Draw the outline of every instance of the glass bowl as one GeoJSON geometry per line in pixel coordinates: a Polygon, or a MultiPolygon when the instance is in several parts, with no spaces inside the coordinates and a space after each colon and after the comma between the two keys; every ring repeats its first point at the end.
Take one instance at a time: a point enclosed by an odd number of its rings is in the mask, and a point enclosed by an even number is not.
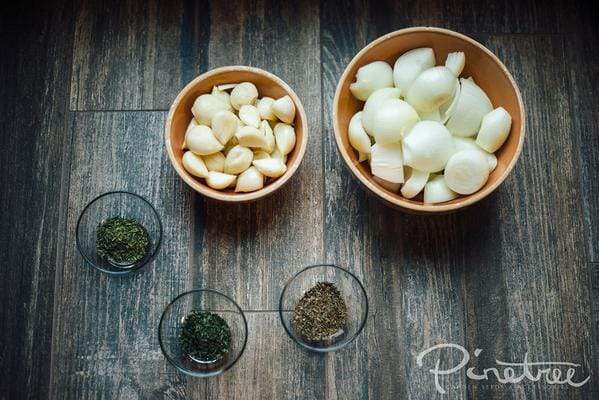
{"type": "Polygon", "coordinates": [[[367,319],[368,309],[368,300],[364,287],[356,276],[344,269],[334,265],[314,265],[301,270],[287,282],[280,296],[279,309],[280,318],[284,328],[290,337],[301,346],[309,350],[319,352],[328,352],[337,350],[346,346],[354,340],[364,327],[367,319]],[[340,329],[334,334],[325,340],[315,341],[306,340],[294,327],[294,309],[304,294],[319,282],[328,282],[335,285],[344,301],[347,309],[347,321],[344,328],[340,329]]]}
{"type": "Polygon", "coordinates": [[[160,246],[162,231],[161,221],[154,207],[142,197],[133,193],[122,191],[115,191],[102,194],[93,200],[85,207],[78,220],[76,231],[76,242],[78,250],[86,261],[95,268],[110,275],[126,275],[138,270],[154,259],[160,246]],[[118,263],[101,256],[97,253],[97,232],[99,225],[114,217],[131,218],[140,223],[147,230],[149,242],[144,257],[134,263],[118,263]]]}
{"type": "Polygon", "coordinates": [[[180,371],[191,376],[200,377],[206,377],[215,376],[223,373],[229,369],[236,363],[243,353],[246,345],[248,328],[244,313],[233,299],[217,291],[209,289],[198,289],[180,294],[166,308],[162,315],[159,326],[159,341],[162,352],[168,361],[180,371]],[[206,361],[200,360],[185,352],[182,348],[180,340],[186,317],[193,311],[213,313],[224,319],[230,330],[230,343],[228,353],[214,360],[206,361]]]}

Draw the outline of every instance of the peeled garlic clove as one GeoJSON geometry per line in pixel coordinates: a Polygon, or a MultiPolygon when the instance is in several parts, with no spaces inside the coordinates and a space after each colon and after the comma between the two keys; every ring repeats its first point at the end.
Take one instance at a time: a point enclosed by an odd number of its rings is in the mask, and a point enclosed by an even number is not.
{"type": "Polygon", "coordinates": [[[260,148],[264,149],[268,144],[266,136],[258,129],[254,127],[250,126],[244,126],[239,129],[235,135],[240,145],[247,147],[256,148],[260,148]]]}
{"type": "Polygon", "coordinates": [[[213,115],[211,122],[212,127],[212,131],[215,136],[222,144],[226,144],[235,134],[238,127],[238,118],[233,112],[224,110],[218,112],[213,115]]]}
{"type": "Polygon", "coordinates": [[[352,83],[349,88],[352,94],[358,99],[364,101],[376,90],[387,87],[393,87],[393,71],[390,65],[383,61],[374,61],[359,68],[356,74],[356,82],[352,83]]]}
{"type": "Polygon", "coordinates": [[[405,164],[415,169],[426,172],[437,172],[443,170],[448,160],[455,152],[453,138],[448,130],[441,123],[432,121],[421,121],[415,125],[408,135],[403,141],[403,152],[405,164]]]}
{"type": "Polygon", "coordinates": [[[265,151],[261,150],[257,150],[253,152],[253,158],[254,162],[256,160],[269,159],[271,158],[269,154],[265,151]]]}
{"type": "Polygon", "coordinates": [[[481,152],[485,157],[489,165],[489,172],[492,172],[496,167],[497,163],[497,159],[495,155],[484,150],[478,146],[473,138],[454,137],[454,141],[455,149],[456,153],[463,150],[476,150],[481,152]]]}
{"type": "Polygon", "coordinates": [[[424,190],[424,203],[429,204],[439,203],[449,201],[454,199],[458,197],[459,195],[450,189],[447,185],[445,179],[443,175],[438,175],[426,184],[424,190]]]}
{"type": "Polygon", "coordinates": [[[181,150],[183,150],[187,149],[186,137],[188,132],[194,127],[198,126],[198,124],[194,117],[192,118],[186,130],[181,147],[181,150]]]}
{"type": "Polygon", "coordinates": [[[393,68],[393,78],[395,87],[399,88],[403,93],[407,93],[408,90],[413,82],[422,71],[434,67],[436,63],[434,51],[430,48],[418,48],[409,51],[401,55],[396,61],[393,68]]]}
{"type": "Polygon", "coordinates": [[[511,127],[512,120],[510,115],[503,107],[498,107],[483,117],[480,130],[476,139],[476,143],[485,150],[492,153],[498,150],[503,145],[509,134],[511,127]]]}
{"type": "Polygon", "coordinates": [[[362,125],[361,118],[362,112],[357,112],[350,120],[348,130],[348,135],[351,146],[356,150],[361,153],[370,153],[371,142],[370,138],[364,129],[362,125]]]}
{"type": "Polygon", "coordinates": [[[195,176],[202,178],[206,178],[209,172],[204,162],[201,157],[197,155],[190,151],[184,153],[182,160],[182,164],[186,171],[195,176]]]}
{"type": "Polygon", "coordinates": [[[212,118],[217,111],[226,110],[232,110],[231,105],[223,101],[218,97],[210,94],[202,94],[194,102],[191,109],[192,113],[199,124],[202,125],[210,126],[212,118]]]}
{"type": "Polygon", "coordinates": [[[209,127],[204,125],[198,125],[197,127],[193,127],[186,135],[186,142],[189,149],[199,155],[206,155],[218,152],[224,147],[216,138],[209,127]]]}
{"type": "Polygon", "coordinates": [[[292,124],[295,118],[296,109],[291,97],[287,95],[274,101],[271,107],[273,114],[280,120],[285,123],[292,124]]]}
{"type": "Polygon", "coordinates": [[[225,157],[222,152],[218,152],[212,154],[203,156],[202,158],[208,170],[209,171],[224,172],[225,161],[225,157]]]}
{"type": "Polygon", "coordinates": [[[211,93],[214,96],[218,98],[222,101],[227,104],[230,104],[230,94],[220,89],[219,88],[218,86],[214,86],[211,93]]]}
{"type": "Polygon", "coordinates": [[[252,105],[255,103],[258,96],[258,91],[256,87],[253,83],[248,82],[244,82],[236,85],[231,92],[230,97],[231,104],[237,111],[244,105],[252,105]]]}
{"type": "Polygon", "coordinates": [[[381,144],[395,143],[399,141],[412,129],[419,119],[418,113],[405,101],[397,99],[386,99],[375,112],[371,130],[374,135],[375,142],[381,144]]]}
{"type": "Polygon", "coordinates": [[[393,192],[398,192],[401,186],[401,183],[396,183],[390,182],[378,177],[379,176],[373,176],[373,180],[376,182],[381,186],[387,190],[393,192]]]}
{"type": "Polygon", "coordinates": [[[407,92],[406,101],[413,107],[420,112],[430,112],[438,108],[450,99],[454,93],[458,82],[451,70],[443,66],[438,66],[423,71],[414,81],[407,92]]]}
{"type": "Polygon", "coordinates": [[[250,105],[242,105],[239,110],[239,118],[245,125],[252,126],[259,129],[261,123],[260,114],[256,106],[250,105]]]}
{"type": "Polygon", "coordinates": [[[370,136],[374,136],[373,129],[375,118],[375,114],[382,103],[389,99],[399,99],[401,92],[398,88],[384,88],[376,91],[368,98],[364,106],[361,117],[362,125],[364,129],[370,136]]]}
{"type": "Polygon", "coordinates": [[[222,151],[222,153],[226,156],[231,149],[235,146],[239,144],[239,142],[236,136],[233,136],[227,143],[222,151]]]}
{"type": "Polygon", "coordinates": [[[274,134],[276,142],[277,147],[281,153],[281,154],[286,155],[292,151],[295,146],[296,141],[296,137],[294,129],[292,126],[285,123],[278,123],[274,129],[274,134]]]}
{"type": "Polygon", "coordinates": [[[453,155],[449,160],[445,169],[445,180],[448,187],[457,193],[467,195],[474,193],[484,186],[489,176],[489,164],[486,158],[480,151],[474,150],[463,150],[453,155]]]}
{"type": "Polygon", "coordinates": [[[277,119],[272,110],[272,106],[275,101],[273,98],[268,97],[264,97],[259,99],[257,103],[257,107],[259,111],[260,118],[264,120],[269,120],[273,121],[277,119]]]}
{"type": "Polygon", "coordinates": [[[445,62],[445,66],[452,72],[455,77],[459,77],[465,65],[465,54],[462,52],[453,52],[448,54],[445,62]]]}
{"type": "Polygon", "coordinates": [[[225,174],[220,172],[210,171],[206,177],[206,181],[207,185],[214,189],[220,190],[224,189],[228,187],[235,182],[236,176],[234,175],[225,174]]]}
{"type": "Polygon", "coordinates": [[[461,87],[459,96],[453,114],[448,120],[446,126],[453,135],[464,137],[474,136],[479,130],[483,117],[493,110],[491,102],[482,89],[471,79],[460,79],[461,87]]]}
{"type": "Polygon", "coordinates": [[[461,85],[457,83],[456,89],[451,99],[447,101],[447,102],[440,106],[439,110],[440,116],[440,120],[444,125],[448,119],[452,116],[455,111],[456,106],[459,98],[461,89],[461,85]]]}
{"type": "Polygon", "coordinates": [[[239,175],[236,187],[234,192],[249,192],[258,190],[262,188],[264,183],[264,177],[260,171],[256,168],[252,166],[239,175]]]}
{"type": "Polygon", "coordinates": [[[268,121],[265,120],[261,122],[261,124],[260,129],[261,133],[265,136],[267,145],[262,149],[268,153],[270,153],[275,149],[276,145],[276,141],[274,136],[273,131],[268,122],[268,121]]]}
{"type": "Polygon", "coordinates": [[[267,158],[269,159],[254,160],[252,164],[265,176],[275,178],[282,176],[286,172],[287,168],[285,164],[281,160],[273,158],[267,158]]]}
{"type": "Polygon", "coordinates": [[[424,188],[429,178],[429,173],[424,171],[420,171],[415,169],[411,169],[411,172],[408,178],[401,188],[401,192],[404,197],[410,199],[414,197],[420,193],[424,188]]]}
{"type": "Polygon", "coordinates": [[[370,165],[372,174],[380,178],[393,183],[404,183],[402,148],[401,143],[384,144],[376,143],[371,148],[371,156],[370,165]]]}
{"type": "Polygon", "coordinates": [[[275,148],[271,154],[270,155],[271,158],[277,159],[284,163],[286,163],[287,160],[287,156],[282,154],[279,149],[275,147],[275,148]]]}
{"type": "Polygon", "coordinates": [[[249,168],[252,162],[254,156],[252,151],[248,148],[243,146],[237,145],[230,150],[227,155],[225,160],[224,167],[224,172],[228,174],[239,174],[249,168]]]}

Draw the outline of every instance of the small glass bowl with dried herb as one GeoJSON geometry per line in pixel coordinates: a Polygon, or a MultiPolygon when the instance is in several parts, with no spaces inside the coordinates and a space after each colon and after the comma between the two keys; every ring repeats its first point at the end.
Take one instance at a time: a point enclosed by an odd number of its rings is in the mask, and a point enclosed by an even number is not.
{"type": "Polygon", "coordinates": [[[283,326],[288,334],[296,343],[309,350],[319,352],[325,352],[334,351],[344,347],[351,343],[363,329],[367,319],[368,309],[368,300],[364,287],[356,276],[344,269],[334,265],[314,265],[306,268],[297,273],[285,286],[280,296],[279,313],[283,326]]]}
{"type": "Polygon", "coordinates": [[[76,230],[76,239],[77,247],[85,260],[91,265],[101,271],[111,275],[126,275],[138,270],[153,260],[157,253],[160,245],[162,233],[162,227],[160,219],[154,207],[144,198],[136,194],[123,191],[115,191],[102,194],[90,202],[85,208],[79,218],[76,230]]]}
{"type": "Polygon", "coordinates": [[[179,370],[186,374],[197,377],[207,377],[219,375],[231,368],[243,354],[247,340],[247,323],[243,311],[231,298],[217,291],[209,289],[199,289],[183,293],[174,299],[166,308],[161,318],[159,326],[159,341],[162,352],[168,361],[179,370]]]}

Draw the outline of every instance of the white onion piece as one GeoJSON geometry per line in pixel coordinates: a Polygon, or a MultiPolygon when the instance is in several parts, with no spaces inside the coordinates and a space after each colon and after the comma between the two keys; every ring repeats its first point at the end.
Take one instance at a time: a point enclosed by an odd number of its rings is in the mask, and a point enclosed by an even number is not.
{"type": "Polygon", "coordinates": [[[239,110],[239,119],[246,125],[251,126],[255,128],[260,128],[261,121],[260,114],[256,106],[250,105],[242,105],[239,110]]]}
{"type": "Polygon", "coordinates": [[[364,129],[362,125],[361,118],[362,112],[360,111],[355,114],[350,120],[348,130],[348,135],[351,146],[356,150],[361,153],[370,153],[371,142],[370,138],[364,129]]]}
{"type": "Polygon", "coordinates": [[[372,174],[380,178],[393,183],[404,183],[402,148],[401,143],[384,144],[376,143],[371,148],[371,156],[370,165],[372,174]]]}
{"type": "Polygon", "coordinates": [[[258,92],[256,87],[253,83],[247,82],[243,82],[235,86],[231,92],[230,96],[230,100],[232,107],[238,110],[244,105],[253,105],[258,97],[258,92]]]}
{"type": "Polygon", "coordinates": [[[376,143],[383,144],[394,143],[399,141],[412,129],[419,119],[418,113],[405,101],[398,99],[386,99],[374,113],[374,118],[371,130],[375,138],[376,143]]]}
{"type": "Polygon", "coordinates": [[[361,117],[362,125],[364,129],[370,136],[374,136],[372,129],[374,122],[374,115],[382,103],[388,99],[394,98],[399,99],[401,92],[398,88],[384,88],[376,91],[369,97],[364,106],[361,117]]]}
{"type": "Polygon", "coordinates": [[[243,146],[237,145],[230,150],[227,155],[225,161],[224,168],[224,172],[228,174],[239,174],[249,168],[252,162],[254,154],[249,148],[243,146]]]}
{"type": "Polygon", "coordinates": [[[271,159],[270,155],[266,151],[262,150],[255,150],[253,153],[253,160],[271,159]]]}
{"type": "Polygon", "coordinates": [[[473,138],[454,137],[455,152],[458,152],[462,150],[476,150],[481,152],[486,158],[489,165],[489,172],[492,172],[495,168],[497,164],[497,159],[495,155],[484,150],[478,146],[473,138]]]}
{"type": "Polygon", "coordinates": [[[379,176],[373,176],[373,180],[387,190],[395,193],[398,192],[401,186],[401,183],[396,183],[390,182],[378,177],[379,176]]]}
{"type": "Polygon", "coordinates": [[[465,54],[462,52],[453,52],[448,54],[445,62],[445,66],[453,73],[455,77],[459,77],[462,72],[465,65],[465,54]]]}
{"type": "Polygon", "coordinates": [[[455,111],[456,106],[460,95],[461,89],[461,85],[458,83],[456,86],[455,91],[451,99],[447,101],[447,102],[440,106],[439,110],[441,121],[444,125],[448,119],[452,116],[455,111]]]}
{"type": "Polygon", "coordinates": [[[441,66],[430,68],[422,72],[414,81],[410,87],[406,95],[406,101],[413,107],[420,112],[430,112],[438,108],[443,104],[448,101],[455,92],[455,88],[458,83],[457,79],[447,67],[441,66]]]}
{"type": "Polygon", "coordinates": [[[286,172],[287,168],[285,164],[279,159],[271,158],[267,158],[269,159],[254,160],[252,164],[265,176],[275,178],[282,176],[286,172]]]}
{"type": "Polygon", "coordinates": [[[448,160],[454,153],[454,144],[453,139],[450,133],[441,123],[432,121],[421,121],[415,125],[408,135],[403,141],[403,149],[404,163],[412,168],[426,172],[437,172],[443,170],[448,160]]]}
{"type": "Polygon", "coordinates": [[[198,124],[194,117],[192,118],[186,130],[181,147],[181,150],[183,150],[187,149],[186,137],[188,132],[194,127],[198,126],[198,124]]]}
{"type": "Polygon", "coordinates": [[[374,61],[359,68],[356,74],[356,82],[352,83],[349,88],[352,94],[358,99],[364,101],[374,92],[379,89],[387,87],[393,87],[393,71],[390,65],[383,61],[374,61]]]}
{"type": "Polygon", "coordinates": [[[218,98],[225,103],[229,104],[230,106],[230,94],[222,90],[217,86],[214,86],[211,93],[214,96],[218,98]]]}
{"type": "Polygon", "coordinates": [[[238,123],[239,121],[237,117],[233,112],[225,110],[221,110],[214,114],[211,121],[212,131],[215,136],[222,144],[226,144],[235,134],[238,127],[238,123]]]}
{"type": "Polygon", "coordinates": [[[463,150],[453,155],[449,160],[445,169],[445,180],[448,187],[457,193],[465,195],[471,194],[479,190],[487,181],[489,174],[489,164],[485,156],[479,150],[463,150]]]}
{"type": "Polygon", "coordinates": [[[358,162],[360,163],[367,160],[370,160],[370,153],[365,153],[359,152],[358,155],[358,162]]]}
{"type": "Polygon", "coordinates": [[[274,149],[276,145],[276,143],[272,128],[271,128],[269,123],[265,120],[264,119],[261,123],[260,128],[261,133],[265,136],[266,140],[266,146],[262,149],[268,153],[271,153],[274,149]]]}
{"type": "Polygon", "coordinates": [[[295,145],[296,141],[296,137],[294,129],[291,125],[284,123],[277,123],[274,129],[274,134],[276,142],[277,147],[281,153],[281,154],[286,155],[292,151],[295,145]]]}
{"type": "Polygon", "coordinates": [[[264,97],[259,99],[257,103],[257,107],[259,111],[260,117],[261,119],[273,121],[277,119],[272,110],[272,106],[275,101],[273,98],[268,97],[264,97]]]}
{"type": "Polygon", "coordinates": [[[195,176],[202,178],[207,178],[209,171],[201,157],[197,155],[190,151],[184,153],[182,159],[182,163],[186,171],[195,176]]]}
{"type": "Polygon", "coordinates": [[[424,188],[429,178],[430,173],[426,172],[417,170],[412,168],[409,176],[401,188],[401,192],[403,196],[409,199],[413,198],[421,192],[424,188]]]}
{"type": "Polygon", "coordinates": [[[451,190],[446,184],[445,179],[443,175],[438,175],[431,180],[425,185],[424,192],[424,203],[428,204],[432,204],[444,202],[452,200],[458,197],[458,194],[451,190]]]}
{"type": "Polygon", "coordinates": [[[475,135],[479,130],[483,117],[493,110],[491,102],[482,89],[472,80],[460,78],[461,85],[460,94],[452,116],[448,120],[446,125],[450,132],[455,136],[468,137],[475,135]]]}
{"type": "Polygon", "coordinates": [[[232,110],[231,105],[223,101],[219,97],[209,94],[203,94],[196,99],[193,104],[191,109],[192,113],[199,124],[202,125],[210,126],[213,115],[217,112],[223,110],[232,110]]]}
{"type": "Polygon", "coordinates": [[[244,126],[236,131],[235,136],[239,142],[239,144],[245,147],[258,148],[264,149],[269,145],[268,140],[264,134],[258,129],[254,127],[250,126],[244,126]]]}
{"type": "Polygon", "coordinates": [[[199,125],[193,128],[186,134],[186,142],[189,149],[199,155],[206,155],[218,152],[225,147],[216,138],[209,127],[204,125],[199,125]]]}
{"type": "Polygon", "coordinates": [[[237,86],[237,83],[229,83],[231,84],[227,84],[219,85],[218,88],[221,92],[222,91],[230,90],[237,86]]]}
{"type": "Polygon", "coordinates": [[[393,68],[393,78],[395,87],[399,88],[404,93],[406,93],[413,82],[422,71],[434,67],[436,63],[434,51],[430,48],[418,48],[409,51],[401,55],[396,61],[393,68]]]}
{"type": "Polygon", "coordinates": [[[237,183],[235,188],[235,192],[249,192],[261,189],[264,183],[264,176],[258,170],[258,169],[252,166],[240,174],[237,180],[237,183]]]}
{"type": "Polygon", "coordinates": [[[512,120],[510,115],[503,107],[498,107],[483,117],[480,130],[476,139],[476,143],[482,148],[491,153],[496,151],[503,145],[509,134],[511,127],[512,120]]]}
{"type": "Polygon", "coordinates": [[[294,123],[295,115],[296,111],[295,106],[290,96],[286,95],[276,100],[275,100],[271,107],[273,113],[277,118],[283,122],[290,124],[294,123]]]}
{"type": "Polygon", "coordinates": [[[441,122],[441,117],[440,112],[438,108],[437,108],[432,111],[428,112],[420,112],[418,113],[421,120],[425,120],[432,121],[441,122]]]}
{"type": "Polygon", "coordinates": [[[225,158],[222,152],[218,152],[209,155],[201,156],[208,170],[209,171],[224,172],[225,158]]]}
{"type": "Polygon", "coordinates": [[[225,189],[235,182],[236,176],[234,175],[225,174],[220,172],[210,171],[206,179],[206,182],[211,188],[219,190],[225,189]]]}

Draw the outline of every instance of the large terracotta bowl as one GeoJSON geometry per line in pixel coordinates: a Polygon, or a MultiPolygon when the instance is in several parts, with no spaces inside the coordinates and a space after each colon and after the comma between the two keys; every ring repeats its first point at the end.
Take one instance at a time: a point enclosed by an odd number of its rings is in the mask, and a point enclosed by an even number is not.
{"type": "Polygon", "coordinates": [[[339,81],[334,99],[334,110],[333,115],[335,136],[338,148],[345,162],[351,171],[368,190],[388,203],[404,210],[419,213],[445,213],[468,206],[484,198],[496,189],[506,178],[514,166],[522,150],[525,127],[525,116],[521,96],[516,83],[504,64],[490,51],[478,42],[464,35],[445,29],[426,27],[416,27],[396,31],[376,39],[360,51],[348,65],[339,81]],[[351,117],[363,108],[364,103],[353,97],[349,89],[350,84],[355,81],[356,72],[361,66],[377,60],[382,60],[394,65],[396,59],[406,51],[421,47],[430,47],[434,49],[438,64],[445,59],[448,52],[463,51],[466,57],[466,64],[461,77],[472,76],[478,85],[486,92],[494,107],[501,106],[507,110],[512,118],[511,132],[506,142],[495,154],[497,158],[497,167],[490,175],[484,187],[476,193],[439,204],[423,204],[422,193],[414,199],[407,199],[396,193],[387,190],[375,182],[367,162],[359,163],[356,151],[351,147],[348,137],[348,126],[351,117]]]}
{"type": "Polygon", "coordinates": [[[197,77],[181,90],[170,108],[165,127],[165,142],[170,161],[181,178],[191,187],[204,196],[223,202],[244,202],[253,201],[273,193],[285,184],[297,170],[305,153],[307,145],[308,127],[305,111],[297,95],[283,80],[268,72],[258,68],[243,66],[228,66],[211,70],[197,77]],[[187,127],[192,117],[191,108],[196,98],[202,94],[210,93],[214,85],[243,82],[251,82],[257,87],[260,98],[266,96],[276,98],[289,95],[295,104],[296,112],[294,123],[296,138],[296,146],[287,158],[287,170],[284,175],[266,184],[262,189],[247,193],[237,193],[232,190],[216,190],[209,187],[202,179],[194,177],[185,170],[182,164],[182,157],[184,152],[181,148],[187,127]]]}

